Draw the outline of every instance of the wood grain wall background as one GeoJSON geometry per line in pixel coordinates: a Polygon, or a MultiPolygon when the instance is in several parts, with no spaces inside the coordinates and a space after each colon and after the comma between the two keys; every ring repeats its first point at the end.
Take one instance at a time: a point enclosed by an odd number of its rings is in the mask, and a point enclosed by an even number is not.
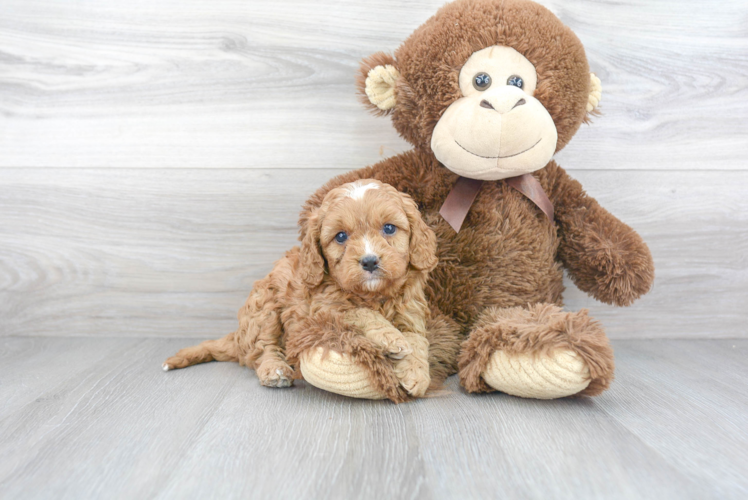
{"type": "MultiPolygon", "coordinates": [[[[442,4],[442,0],[355,2],[321,1],[197,0],[102,1],[0,0],[0,335],[111,336],[218,336],[235,328],[235,315],[252,286],[295,241],[297,212],[304,199],[328,178],[408,149],[387,121],[369,116],[357,102],[352,81],[359,59],[378,50],[392,50],[442,4]]],[[[594,302],[570,285],[566,298],[569,308],[587,307],[604,322],[611,338],[748,337],[748,12],[744,0],[721,1],[719,8],[698,0],[544,1],[584,42],[592,69],[603,79],[603,116],[584,128],[557,158],[601,203],[643,235],[655,256],[657,277],[654,290],[630,309],[617,309],[594,302]]]]}

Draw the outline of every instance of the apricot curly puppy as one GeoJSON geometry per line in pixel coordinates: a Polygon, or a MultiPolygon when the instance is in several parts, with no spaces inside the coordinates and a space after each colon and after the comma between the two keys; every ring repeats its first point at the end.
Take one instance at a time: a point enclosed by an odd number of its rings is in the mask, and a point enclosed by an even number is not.
{"type": "Polygon", "coordinates": [[[278,262],[268,276],[256,283],[239,315],[239,329],[225,337],[183,349],[163,364],[165,371],[214,360],[235,361],[254,369],[261,383],[270,387],[289,387],[301,374],[296,369],[299,354],[315,348],[323,357],[330,349],[349,357],[361,367],[380,396],[399,402],[424,395],[431,382],[426,331],[429,309],[423,292],[428,273],[437,265],[435,234],[422,220],[417,206],[410,197],[379,181],[366,179],[343,185],[329,192],[308,219],[308,229],[300,247],[294,247],[278,262]]]}

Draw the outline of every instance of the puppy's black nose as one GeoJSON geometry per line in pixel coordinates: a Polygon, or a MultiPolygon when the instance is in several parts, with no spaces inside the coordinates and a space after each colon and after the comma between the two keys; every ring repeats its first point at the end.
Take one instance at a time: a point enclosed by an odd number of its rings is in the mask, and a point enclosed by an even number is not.
{"type": "Polygon", "coordinates": [[[372,272],[378,268],[379,261],[377,257],[372,255],[367,255],[360,260],[360,264],[364,270],[372,272]]]}

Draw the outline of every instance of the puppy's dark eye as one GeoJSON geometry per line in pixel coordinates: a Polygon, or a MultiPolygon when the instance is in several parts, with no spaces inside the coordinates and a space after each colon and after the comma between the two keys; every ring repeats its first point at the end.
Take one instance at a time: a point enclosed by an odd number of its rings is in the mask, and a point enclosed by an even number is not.
{"type": "Polygon", "coordinates": [[[346,233],[342,231],[338,233],[337,233],[335,237],[335,241],[340,244],[346,243],[344,242],[347,241],[348,237],[347,233],[346,233]]]}
{"type": "Polygon", "coordinates": [[[513,75],[507,79],[507,85],[512,85],[522,89],[524,85],[523,79],[519,76],[517,75],[513,75]]]}
{"type": "Polygon", "coordinates": [[[481,72],[475,75],[473,79],[473,85],[475,89],[480,91],[484,91],[490,87],[491,83],[491,77],[486,73],[481,72]]]}
{"type": "Polygon", "coordinates": [[[389,235],[394,235],[397,229],[395,225],[391,224],[388,223],[383,226],[383,230],[384,234],[389,235]]]}

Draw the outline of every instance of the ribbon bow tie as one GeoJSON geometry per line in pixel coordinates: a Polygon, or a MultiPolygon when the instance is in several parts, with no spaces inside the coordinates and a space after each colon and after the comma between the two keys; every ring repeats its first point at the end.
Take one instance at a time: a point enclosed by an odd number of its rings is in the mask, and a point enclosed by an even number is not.
{"type": "MultiPolygon", "coordinates": [[[[455,231],[459,231],[470,208],[484,181],[480,180],[459,177],[444,202],[439,212],[455,231]]],[[[528,173],[519,176],[503,179],[507,184],[521,193],[533,202],[543,211],[550,221],[554,222],[554,207],[538,181],[535,177],[528,173]]]]}

